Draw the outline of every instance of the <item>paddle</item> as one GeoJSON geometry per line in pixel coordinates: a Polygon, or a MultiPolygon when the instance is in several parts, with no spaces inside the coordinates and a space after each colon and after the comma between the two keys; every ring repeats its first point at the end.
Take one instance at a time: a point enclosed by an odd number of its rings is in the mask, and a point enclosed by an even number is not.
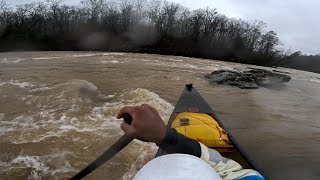
{"type": "MultiPolygon", "coordinates": [[[[124,135],[108,149],[94,161],[85,168],[70,179],[71,180],[77,180],[81,179],[99,167],[103,164],[110,159],[119,152],[130,143],[133,139],[125,135],[124,135]]],[[[131,125],[132,119],[132,117],[127,113],[125,113],[123,118],[126,123],[130,125],[131,125]]]]}

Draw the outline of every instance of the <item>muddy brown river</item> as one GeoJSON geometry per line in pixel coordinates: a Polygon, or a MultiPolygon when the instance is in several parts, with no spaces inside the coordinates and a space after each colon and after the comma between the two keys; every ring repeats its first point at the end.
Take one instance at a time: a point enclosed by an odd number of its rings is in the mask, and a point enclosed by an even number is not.
{"type": "MultiPolygon", "coordinates": [[[[281,68],[277,69],[291,73],[292,80],[280,89],[272,89],[262,88],[254,90],[247,90],[221,85],[210,85],[202,76],[219,69],[242,70],[252,66],[193,58],[140,54],[89,52],[13,52],[11,53],[0,53],[0,179],[61,179],[75,174],[103,152],[123,134],[120,128],[121,121],[116,119],[115,115],[123,106],[130,105],[150,104],[158,110],[163,119],[167,121],[185,84],[192,83],[211,105],[225,125],[250,156],[271,179],[320,179],[320,74],[281,68]]],[[[142,166],[153,158],[157,150],[156,145],[135,140],[112,159],[85,179],[131,179],[142,166]]]]}

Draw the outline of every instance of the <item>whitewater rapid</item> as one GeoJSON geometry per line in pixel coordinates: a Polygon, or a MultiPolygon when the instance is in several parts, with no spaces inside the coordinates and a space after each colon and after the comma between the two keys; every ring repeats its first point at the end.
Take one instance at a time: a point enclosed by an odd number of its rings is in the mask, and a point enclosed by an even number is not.
{"type": "MultiPolygon", "coordinates": [[[[73,175],[102,153],[123,134],[120,128],[121,121],[115,118],[116,113],[124,106],[134,106],[146,103],[156,108],[164,121],[167,121],[183,88],[186,83],[193,83],[225,123],[232,133],[254,159],[262,162],[267,168],[276,160],[280,161],[275,169],[266,168],[268,172],[280,170],[289,174],[293,169],[308,173],[310,179],[316,177],[315,171],[320,162],[314,159],[320,159],[319,135],[320,129],[319,118],[320,91],[320,78],[318,74],[282,68],[276,68],[289,74],[293,79],[280,90],[261,88],[257,90],[244,90],[233,87],[211,85],[202,77],[213,71],[222,69],[231,70],[245,70],[249,68],[261,68],[273,70],[268,68],[194,58],[139,54],[91,52],[12,52],[14,53],[0,53],[0,176],[6,179],[59,179],[73,175]],[[313,165],[306,165],[304,169],[296,165],[313,160],[313,165]]],[[[153,158],[157,150],[156,145],[135,140],[115,157],[89,176],[88,179],[131,179],[142,166],[153,158]]]]}

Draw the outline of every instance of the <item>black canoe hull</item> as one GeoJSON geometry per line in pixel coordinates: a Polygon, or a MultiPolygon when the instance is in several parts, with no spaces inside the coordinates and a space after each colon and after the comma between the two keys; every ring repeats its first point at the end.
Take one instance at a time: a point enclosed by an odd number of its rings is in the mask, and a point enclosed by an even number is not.
{"type": "MultiPolygon", "coordinates": [[[[260,172],[261,173],[256,165],[244,151],[231,134],[219,119],[214,111],[201,95],[198,93],[196,89],[187,85],[183,91],[171,115],[166,128],[170,128],[173,121],[177,113],[184,112],[198,112],[213,115],[218,123],[228,134],[228,136],[233,145],[236,150],[235,152],[231,153],[222,153],[223,156],[233,159],[239,162],[240,164],[246,168],[251,168],[256,170],[260,172]]],[[[160,149],[159,149],[156,155],[156,157],[166,154],[160,149]]]]}

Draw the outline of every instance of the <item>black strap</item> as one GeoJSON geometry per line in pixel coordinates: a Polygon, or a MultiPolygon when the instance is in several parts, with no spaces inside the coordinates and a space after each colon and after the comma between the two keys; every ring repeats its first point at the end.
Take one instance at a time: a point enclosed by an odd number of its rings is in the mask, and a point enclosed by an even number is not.
{"type": "Polygon", "coordinates": [[[99,167],[111,158],[120,151],[132,141],[133,139],[128,137],[125,135],[123,135],[120,139],[107,150],[94,161],[81,171],[70,179],[71,180],[77,180],[81,179],[99,167]]]}
{"type": "Polygon", "coordinates": [[[165,138],[163,141],[159,146],[160,149],[166,154],[179,153],[188,154],[198,157],[202,156],[201,155],[201,148],[199,142],[195,140],[189,138],[177,132],[176,129],[170,128],[168,128],[166,134],[165,138]]]}

